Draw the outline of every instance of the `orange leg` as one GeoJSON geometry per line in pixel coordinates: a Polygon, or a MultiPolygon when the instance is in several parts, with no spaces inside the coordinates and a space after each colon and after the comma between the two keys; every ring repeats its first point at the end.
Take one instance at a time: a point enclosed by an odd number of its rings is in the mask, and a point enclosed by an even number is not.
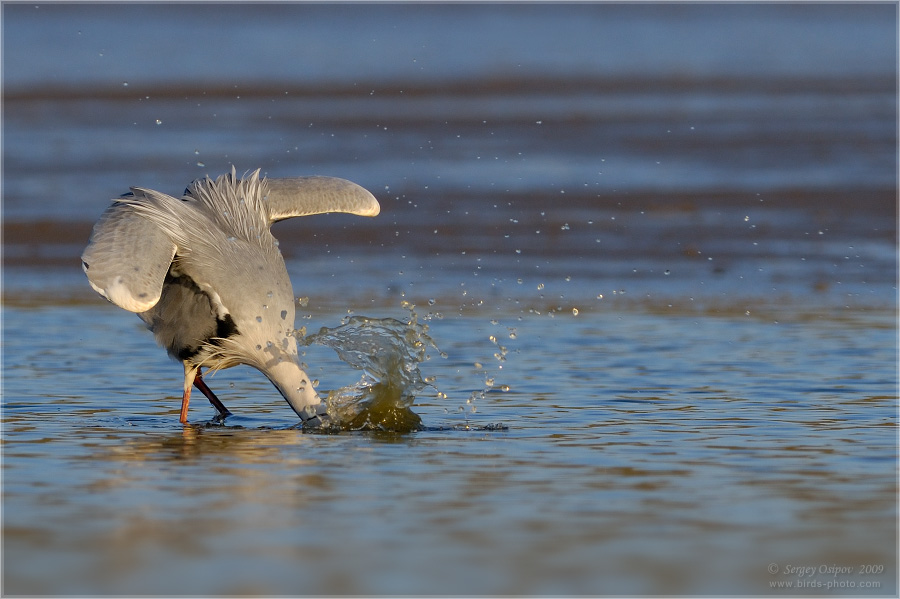
{"type": "Polygon", "coordinates": [[[181,409],[180,418],[180,422],[183,424],[187,423],[187,416],[189,403],[190,399],[191,389],[191,384],[186,384],[184,390],[181,409]]]}
{"type": "Polygon", "coordinates": [[[192,386],[196,386],[207,398],[220,415],[224,417],[231,415],[231,413],[217,397],[202,379],[200,368],[195,369],[189,366],[185,362],[185,375],[184,388],[180,418],[180,423],[187,423],[187,416],[192,386]]]}

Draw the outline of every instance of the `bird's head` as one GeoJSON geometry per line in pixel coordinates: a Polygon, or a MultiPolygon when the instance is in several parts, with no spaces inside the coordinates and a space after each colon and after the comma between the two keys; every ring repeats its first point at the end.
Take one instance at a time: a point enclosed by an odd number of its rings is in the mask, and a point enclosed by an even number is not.
{"type": "Polygon", "coordinates": [[[295,342],[291,352],[274,346],[268,347],[271,358],[266,360],[259,369],[271,381],[298,416],[305,422],[317,418],[322,419],[326,412],[326,407],[316,391],[310,378],[300,365],[298,359],[295,342]]]}

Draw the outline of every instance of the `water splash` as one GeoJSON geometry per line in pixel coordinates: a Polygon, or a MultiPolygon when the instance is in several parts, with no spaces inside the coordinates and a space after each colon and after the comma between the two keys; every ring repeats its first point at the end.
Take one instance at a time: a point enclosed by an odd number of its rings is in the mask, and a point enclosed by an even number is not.
{"type": "Polygon", "coordinates": [[[323,327],[317,333],[306,335],[298,334],[298,342],[305,347],[314,344],[327,346],[334,350],[343,361],[364,373],[357,383],[331,391],[325,399],[330,420],[329,430],[372,430],[404,433],[423,429],[421,419],[412,409],[415,396],[431,383],[424,381],[418,365],[429,358],[427,350],[431,348],[440,351],[427,333],[428,325],[418,322],[415,312],[411,310],[409,320],[403,321],[392,318],[371,318],[364,316],[345,317],[340,326],[332,328],[323,327]]]}

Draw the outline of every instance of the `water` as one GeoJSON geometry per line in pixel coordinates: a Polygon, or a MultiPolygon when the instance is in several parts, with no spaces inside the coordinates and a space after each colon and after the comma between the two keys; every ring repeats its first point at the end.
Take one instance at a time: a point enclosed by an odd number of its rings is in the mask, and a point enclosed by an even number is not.
{"type": "Polygon", "coordinates": [[[897,594],[896,6],[889,5],[456,5],[84,6],[4,4],[3,353],[3,592],[7,594],[552,594],[889,594],[897,594]],[[222,424],[202,401],[192,407],[189,427],[178,424],[182,369],[157,348],[136,317],[108,304],[90,290],[77,262],[93,223],[110,199],[134,184],[177,193],[194,177],[229,171],[232,165],[276,176],[322,173],[350,178],[373,190],[383,208],[375,220],[336,215],[286,221],[274,227],[298,298],[297,321],[309,374],[354,431],[306,431],[263,375],[244,367],[218,372],[207,380],[234,414],[222,424]]]}
{"type": "Polygon", "coordinates": [[[419,323],[416,313],[411,309],[409,319],[403,321],[392,318],[379,319],[356,316],[345,319],[340,326],[332,328],[323,327],[314,335],[297,334],[301,346],[319,344],[333,349],[342,361],[363,372],[361,379],[355,384],[331,391],[325,399],[329,420],[323,427],[327,430],[370,430],[400,433],[407,433],[422,429],[421,419],[412,409],[416,396],[426,389],[427,384],[421,375],[419,364],[428,358],[427,349],[437,347],[427,333],[427,325],[419,323]]]}

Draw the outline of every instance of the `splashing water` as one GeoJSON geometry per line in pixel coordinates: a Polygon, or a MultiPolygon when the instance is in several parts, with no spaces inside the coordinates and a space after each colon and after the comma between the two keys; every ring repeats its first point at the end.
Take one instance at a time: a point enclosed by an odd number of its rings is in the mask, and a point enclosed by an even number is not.
{"type": "Polygon", "coordinates": [[[422,429],[421,418],[411,409],[416,395],[430,384],[422,378],[418,365],[429,358],[426,352],[429,347],[439,350],[427,332],[429,326],[418,322],[415,312],[411,312],[410,319],[406,322],[392,318],[379,319],[362,316],[345,317],[341,325],[334,328],[323,327],[316,333],[304,336],[298,332],[298,342],[304,346],[318,344],[332,348],[344,362],[364,372],[358,383],[331,391],[325,400],[331,421],[325,430],[371,430],[395,432],[409,432],[422,429]]]}

